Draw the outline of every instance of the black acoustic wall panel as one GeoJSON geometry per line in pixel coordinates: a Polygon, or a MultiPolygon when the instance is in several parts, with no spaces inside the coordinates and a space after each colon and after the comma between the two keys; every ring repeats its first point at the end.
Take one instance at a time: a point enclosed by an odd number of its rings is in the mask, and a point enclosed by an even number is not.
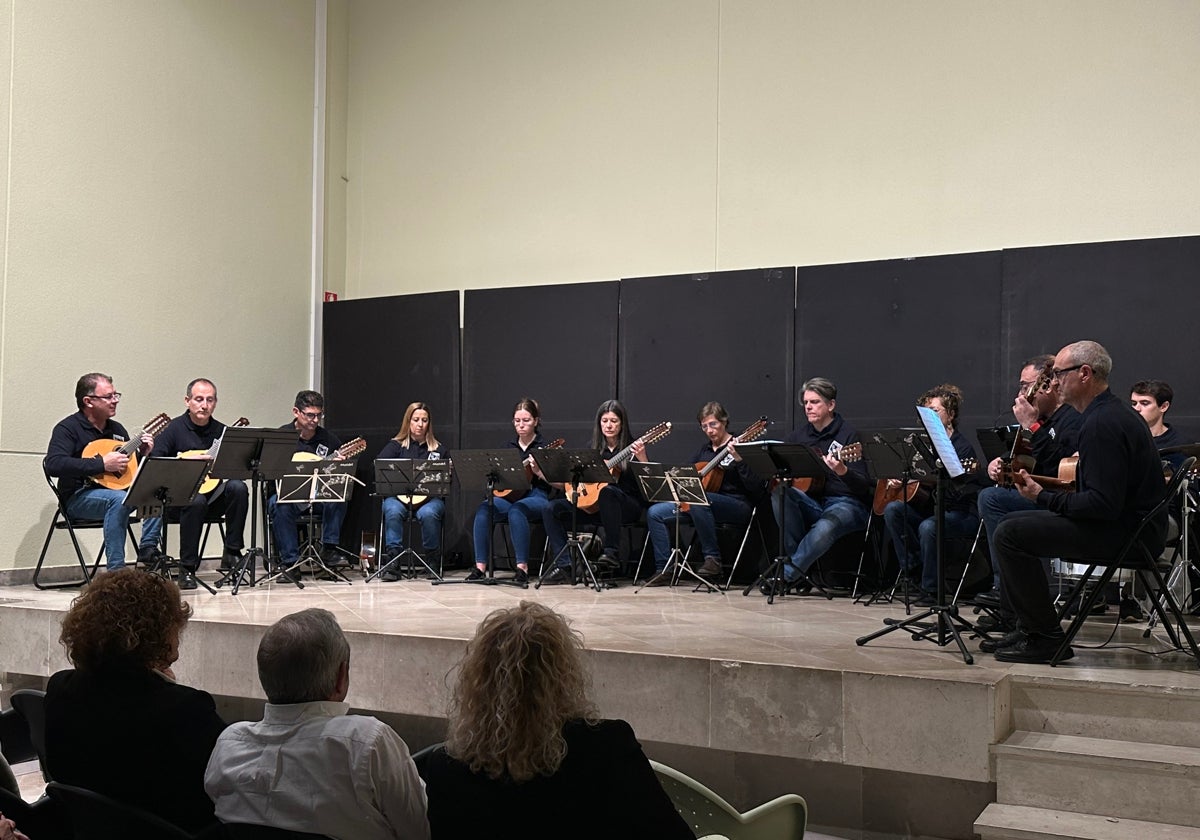
{"type": "MultiPolygon", "coordinates": [[[[838,410],[859,429],[916,425],[915,399],[931,386],[946,382],[956,384],[965,392],[960,428],[967,430],[992,423],[999,404],[1012,405],[1006,393],[1002,398],[997,380],[1000,358],[1001,252],[976,253],[801,268],[797,269],[796,340],[796,391],[807,378],[824,375],[839,388],[838,410]]],[[[797,423],[803,422],[803,412],[797,408],[797,423]]]]}
{"type": "Polygon", "coordinates": [[[1117,395],[1127,398],[1131,384],[1142,379],[1161,379],[1169,382],[1177,394],[1167,420],[1192,436],[1200,432],[1200,332],[1194,327],[1200,282],[1200,237],[1171,238],[1014,249],[1004,251],[1004,304],[1007,351],[1005,361],[1006,376],[1014,381],[1020,361],[1040,351],[1053,353],[1074,340],[1089,339],[1101,342],[1113,357],[1112,388],[1117,395]]]}
{"type": "Polygon", "coordinates": [[[735,435],[764,413],[777,424],[769,434],[784,433],[790,426],[793,328],[794,268],[786,267],[625,279],[621,283],[619,393],[630,413],[635,434],[665,419],[677,424],[673,434],[651,450],[651,459],[682,464],[704,441],[695,420],[697,410],[707,401],[718,400],[730,414],[730,428],[735,435]]]}
{"type": "Polygon", "coordinates": [[[537,399],[542,409],[544,434],[550,439],[564,436],[569,447],[587,447],[596,406],[616,393],[618,282],[607,282],[466,291],[465,296],[463,343],[464,374],[462,428],[464,448],[498,447],[513,437],[512,410],[517,400],[526,396],[537,399]]]}

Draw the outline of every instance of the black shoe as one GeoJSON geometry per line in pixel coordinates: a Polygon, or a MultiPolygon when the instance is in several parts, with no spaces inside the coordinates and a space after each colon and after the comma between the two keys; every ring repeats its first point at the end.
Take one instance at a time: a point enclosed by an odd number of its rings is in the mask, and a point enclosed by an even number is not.
{"type": "MultiPolygon", "coordinates": [[[[995,650],[996,661],[1031,664],[1048,664],[1065,638],[1065,633],[1060,631],[1053,634],[1025,633],[1010,646],[995,650]]],[[[1064,650],[1059,662],[1070,659],[1075,655],[1069,646],[1064,650]]]]}
{"type": "Polygon", "coordinates": [[[999,589],[994,588],[985,592],[977,593],[972,599],[974,603],[982,606],[995,608],[1001,606],[1001,598],[999,589]]]}
{"type": "Polygon", "coordinates": [[[1125,597],[1121,599],[1119,606],[1119,617],[1122,622],[1137,622],[1145,619],[1145,614],[1141,606],[1135,599],[1129,597],[1125,597]]]}
{"type": "Polygon", "coordinates": [[[658,571],[642,585],[645,587],[659,587],[671,585],[671,581],[672,575],[664,571],[658,571]]]}
{"type": "Polygon", "coordinates": [[[223,552],[219,567],[219,571],[225,572],[233,570],[241,561],[242,557],[242,553],[238,550],[226,548],[223,552]]]}
{"type": "Polygon", "coordinates": [[[605,550],[596,560],[594,564],[598,571],[617,571],[620,567],[620,562],[618,553],[611,550],[605,550]]]}
{"type": "Polygon", "coordinates": [[[381,574],[378,578],[386,582],[399,582],[402,578],[402,572],[399,565],[393,565],[381,574]]]}
{"type": "Polygon", "coordinates": [[[529,578],[527,570],[518,567],[515,571],[513,580],[517,583],[523,586],[528,584],[529,578]]]}
{"type": "Polygon", "coordinates": [[[539,586],[553,585],[574,585],[574,577],[569,567],[558,566],[554,568],[540,579],[539,586]]]}
{"type": "Polygon", "coordinates": [[[349,567],[350,563],[346,554],[342,551],[338,545],[325,543],[322,548],[320,556],[323,564],[331,569],[349,567]]]}
{"type": "Polygon", "coordinates": [[[486,578],[486,572],[474,566],[472,569],[465,579],[465,580],[470,582],[482,580],[486,578]]]}
{"type": "Polygon", "coordinates": [[[197,589],[197,583],[193,572],[185,575],[181,575],[178,585],[181,590],[193,590],[197,589]]]}
{"type": "Polygon", "coordinates": [[[716,557],[706,556],[701,567],[697,570],[697,574],[703,578],[719,578],[723,572],[723,567],[720,559],[716,557]]]}
{"type": "Polygon", "coordinates": [[[1014,629],[1004,634],[1001,638],[995,639],[982,639],[978,648],[985,653],[991,653],[1011,647],[1024,638],[1026,634],[1022,631],[1014,629]]]}
{"type": "Polygon", "coordinates": [[[144,552],[139,550],[136,561],[138,566],[149,572],[159,572],[165,559],[165,555],[157,549],[152,549],[144,552]]]}
{"type": "Polygon", "coordinates": [[[1015,617],[1008,613],[1000,612],[997,613],[980,615],[975,624],[978,629],[988,632],[1002,632],[1006,633],[1016,629],[1015,617]]]}
{"type": "Polygon", "coordinates": [[[759,587],[761,593],[766,596],[770,596],[773,594],[777,596],[784,595],[791,591],[795,583],[785,580],[781,582],[774,578],[770,578],[762,582],[759,587]]]}

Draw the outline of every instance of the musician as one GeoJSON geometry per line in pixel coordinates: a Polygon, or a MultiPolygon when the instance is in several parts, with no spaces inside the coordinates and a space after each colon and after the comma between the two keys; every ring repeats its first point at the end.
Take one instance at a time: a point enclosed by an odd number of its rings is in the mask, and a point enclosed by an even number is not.
{"type": "MultiPolygon", "coordinates": [[[[197,494],[190,504],[175,507],[179,512],[179,564],[187,572],[196,573],[200,563],[199,546],[205,520],[209,511],[225,517],[225,538],[221,569],[231,569],[240,559],[244,541],[244,530],[249,506],[247,485],[241,480],[231,479],[222,482],[207,494],[197,494]]],[[[171,457],[187,452],[209,450],[223,434],[226,426],[212,417],[218,401],[216,386],[209,379],[197,378],[188,383],[185,399],[185,413],[173,419],[155,439],[151,455],[158,457],[171,457]]],[[[151,560],[159,549],[162,529],[162,517],[152,517],[144,522],[140,542],[139,561],[151,560]]],[[[197,586],[191,575],[183,575],[179,587],[193,590],[197,586]]]]}
{"type": "MultiPolygon", "coordinates": [[[[1029,358],[1022,367],[1018,389],[1012,409],[1014,417],[1021,427],[1031,432],[1031,445],[1035,462],[1034,475],[1057,476],[1061,459],[1076,453],[1081,417],[1072,406],[1064,401],[1057,381],[1040,377],[1049,365],[1052,369],[1054,357],[1047,353],[1029,358]]],[[[976,595],[974,600],[987,606],[999,607],[1007,613],[1007,606],[1003,600],[999,566],[996,560],[994,537],[996,529],[1002,519],[1011,512],[1037,509],[1035,504],[1022,496],[1017,489],[996,486],[983,489],[978,496],[978,510],[985,529],[993,568],[993,587],[991,591],[976,595]]],[[[1002,479],[1002,459],[997,458],[988,464],[988,476],[997,483],[1002,479]]]]}
{"type": "MultiPolygon", "coordinates": [[[[1049,661],[1064,637],[1042,570],[1041,555],[1102,562],[1113,558],[1163,494],[1163,478],[1159,457],[1147,424],[1107,387],[1112,361],[1106,350],[1095,341],[1080,341],[1064,347],[1055,357],[1053,373],[1065,402],[1080,412],[1078,487],[1077,492],[1047,490],[1022,469],[1016,475],[1017,488],[1024,498],[1036,504],[1038,509],[1011,513],[998,525],[995,541],[1004,589],[1016,613],[1019,629],[990,645],[999,661],[1037,663],[1049,661]]],[[[1142,532],[1152,556],[1160,553],[1166,538],[1166,510],[1142,532]]],[[[1063,658],[1074,655],[1068,647],[1063,658]]]]}
{"type": "MultiPolygon", "coordinates": [[[[1158,380],[1142,380],[1132,386],[1131,405],[1145,420],[1150,429],[1156,448],[1160,450],[1176,447],[1188,443],[1179,432],[1164,420],[1175,394],[1168,383],[1158,380]]],[[[1187,457],[1182,451],[1163,456],[1163,460],[1167,461],[1174,471],[1187,457]]]]}
{"type": "MultiPolygon", "coordinates": [[[[859,442],[858,432],[836,411],[837,388],[832,381],[816,376],[806,381],[801,387],[801,401],[807,421],[788,435],[786,442],[805,444],[822,456],[826,472],[822,482],[815,482],[808,493],[787,484],[772,496],[772,505],[776,519],[785,529],[785,545],[791,556],[784,569],[785,587],[806,583],[808,569],[844,535],[866,528],[874,486],[861,459],[848,464],[835,457],[844,446],[859,442]]],[[[773,582],[764,582],[761,588],[768,594],[773,582]]]]}
{"type": "MultiPolygon", "coordinates": [[[[692,522],[699,539],[704,562],[696,573],[705,578],[719,577],[723,571],[716,527],[717,523],[744,526],[750,521],[754,507],[764,488],[764,482],[754,474],[736,451],[734,436],[727,429],[729,417],[721,403],[712,400],[698,410],[697,419],[706,439],[690,460],[698,464],[706,464],[722,451],[719,470],[723,471],[719,490],[706,493],[709,506],[690,506],[688,511],[679,514],[680,522],[692,522]]],[[[652,504],[647,514],[648,529],[654,552],[656,574],[664,571],[670,552],[670,534],[675,524],[676,505],[669,502],[652,504]]],[[[657,574],[647,582],[646,586],[660,586],[669,583],[669,577],[657,574]]]]}
{"type": "MultiPolygon", "coordinates": [[[[291,567],[299,561],[298,518],[311,508],[319,514],[322,522],[322,544],[321,561],[327,565],[337,565],[339,554],[340,530],[346,514],[347,502],[318,502],[313,505],[289,504],[277,505],[277,497],[273,494],[268,501],[268,509],[273,518],[273,532],[281,564],[285,567],[291,567]]],[[[320,393],[312,390],[302,390],[296,394],[293,409],[293,421],[280,427],[298,432],[296,452],[309,454],[321,459],[343,460],[338,450],[342,440],[319,423],[324,415],[324,399],[320,393]]]]}
{"type": "Polygon", "coordinates": [[[540,408],[536,400],[527,397],[520,399],[514,408],[513,421],[515,436],[506,446],[520,451],[525,457],[525,464],[532,472],[531,489],[517,500],[497,496],[492,499],[493,518],[489,519],[489,503],[485,500],[477,510],[473,527],[475,568],[466,579],[477,580],[485,577],[494,522],[507,522],[515,556],[516,570],[515,580],[520,583],[528,583],[528,564],[531,540],[531,524],[541,522],[544,511],[549,506],[551,494],[554,490],[542,475],[529,451],[545,446],[540,431],[540,408]]]}
{"type": "MultiPolygon", "coordinates": [[[[403,502],[398,497],[388,497],[383,500],[382,508],[384,521],[385,545],[384,564],[393,559],[404,549],[404,522],[414,514],[419,523],[425,562],[432,567],[437,566],[440,553],[440,533],[445,511],[445,503],[443,498],[427,498],[414,506],[403,502]]],[[[449,453],[442,448],[433,431],[429,406],[423,402],[413,402],[406,409],[401,428],[395,437],[386,444],[376,459],[440,460],[449,458],[449,453]]],[[[394,568],[385,575],[384,580],[399,580],[399,570],[394,568]]]]}
{"type": "MultiPolygon", "coordinates": [[[[621,526],[639,521],[645,505],[636,477],[631,470],[623,469],[614,483],[605,485],[598,495],[599,509],[593,514],[580,509],[575,515],[579,524],[600,524],[604,530],[603,554],[598,563],[611,568],[618,567],[621,526]]],[[[647,460],[644,443],[633,438],[624,406],[616,399],[603,402],[597,409],[592,445],[606,461],[627,447],[631,447],[632,457],[643,462],[647,460]]],[[[574,582],[571,559],[564,549],[567,540],[566,529],[572,520],[573,502],[567,498],[559,498],[550,502],[543,512],[543,521],[555,567],[540,580],[543,585],[569,584],[574,582]]],[[[560,489],[567,489],[561,485],[555,485],[560,489]]]]}
{"type": "MultiPolygon", "coordinates": [[[[108,489],[89,482],[87,478],[106,474],[120,475],[127,468],[130,458],[118,451],[86,459],[81,456],[87,445],[101,438],[124,442],[130,439],[125,427],[114,419],[121,397],[115,390],[111,376],[96,372],[83,375],[77,381],[75,396],[78,411],[60,421],[54,428],[48,445],[45,466],[48,474],[59,479],[57,484],[60,495],[65,499],[65,513],[73,519],[104,520],[103,534],[107,569],[112,570],[124,567],[126,534],[132,509],[124,505],[126,491],[108,489]]],[[[152,449],[153,436],[142,433],[138,452],[142,457],[152,449]]]]}
{"type": "MultiPolygon", "coordinates": [[[[936,521],[931,500],[914,498],[912,503],[902,499],[890,502],[884,509],[884,520],[903,574],[919,575],[918,583],[921,593],[916,602],[920,605],[932,605],[935,601],[938,584],[936,521]]],[[[981,484],[972,469],[961,482],[948,486],[944,505],[944,538],[972,537],[978,526],[977,499],[981,484]]],[[[918,401],[919,405],[929,407],[937,413],[960,460],[975,459],[975,452],[968,438],[957,430],[957,420],[961,411],[962,393],[958,387],[947,383],[935,387],[922,394],[918,401]]],[[[887,479],[888,488],[899,490],[903,483],[896,479],[887,479]]]]}

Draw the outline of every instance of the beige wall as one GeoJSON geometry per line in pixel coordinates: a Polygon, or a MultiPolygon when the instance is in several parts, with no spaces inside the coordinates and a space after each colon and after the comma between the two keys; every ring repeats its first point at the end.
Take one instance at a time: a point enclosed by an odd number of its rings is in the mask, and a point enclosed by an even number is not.
{"type": "MultiPolygon", "coordinates": [[[[0,505],[7,527],[0,529],[0,569],[33,566],[53,508],[39,470],[51,427],[73,409],[75,378],[91,369],[109,372],[126,395],[117,418],[133,429],[159,411],[180,414],[185,383],[196,375],[210,377],[220,386],[219,418],[246,415],[262,425],[284,423],[295,391],[307,386],[311,271],[314,0],[8,0],[0,3],[0,146],[7,165],[0,167],[0,212],[7,212],[3,244],[3,320],[0,326],[0,505]]],[[[66,538],[56,540],[55,563],[71,558],[66,538]]]]}
{"type": "Polygon", "coordinates": [[[349,0],[349,77],[346,289],[350,296],[582,280],[784,264],[815,264],[1052,243],[1200,233],[1200,154],[1200,4],[1193,2],[1023,2],[784,0],[457,0],[349,0]]]}

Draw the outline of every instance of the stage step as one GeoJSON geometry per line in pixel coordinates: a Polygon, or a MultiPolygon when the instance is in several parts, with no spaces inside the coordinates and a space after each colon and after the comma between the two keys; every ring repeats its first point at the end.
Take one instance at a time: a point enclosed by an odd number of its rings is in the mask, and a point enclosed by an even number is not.
{"type": "Polygon", "coordinates": [[[993,803],[976,820],[973,828],[982,840],[1200,840],[1200,829],[1193,827],[1016,805],[993,803]]]}
{"type": "MultiPolygon", "coordinates": [[[[996,762],[997,802],[1127,819],[1150,820],[1200,828],[1200,748],[1020,730],[1012,733],[1004,742],[991,747],[996,762]]],[[[1172,722],[1159,722],[1160,726],[1171,728],[1172,722]]]]}

